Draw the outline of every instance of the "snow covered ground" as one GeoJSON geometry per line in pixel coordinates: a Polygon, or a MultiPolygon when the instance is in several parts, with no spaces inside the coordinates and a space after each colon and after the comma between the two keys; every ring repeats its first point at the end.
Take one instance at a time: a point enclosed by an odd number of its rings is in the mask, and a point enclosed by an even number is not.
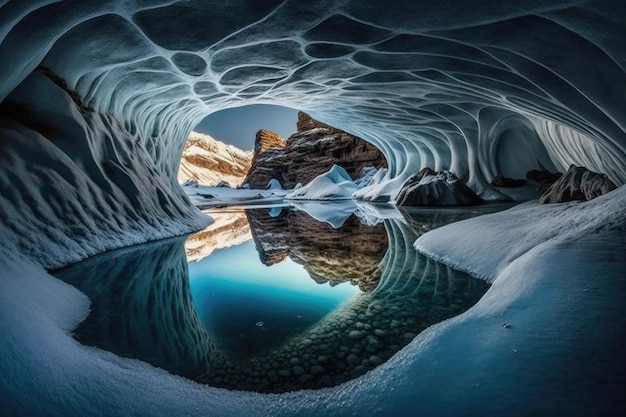
{"type": "Polygon", "coordinates": [[[201,209],[215,207],[236,205],[238,206],[282,203],[285,196],[290,191],[279,189],[269,189],[265,190],[253,189],[235,189],[227,187],[221,187],[197,185],[198,186],[182,186],[185,192],[195,206],[201,209]]]}
{"type": "Polygon", "coordinates": [[[418,249],[459,268],[471,271],[494,283],[485,296],[468,312],[427,329],[387,363],[358,379],[330,389],[270,395],[226,391],[197,384],[142,363],[78,344],[71,336],[71,329],[88,315],[89,301],[81,292],[49,275],[35,260],[22,257],[8,242],[0,242],[0,393],[0,415],[57,416],[77,415],[278,416],[433,416],[621,415],[626,409],[624,398],[626,330],[626,308],[622,300],[626,289],[626,186],[590,202],[558,205],[525,204],[509,210],[449,225],[423,235],[416,243],[418,249]]]}

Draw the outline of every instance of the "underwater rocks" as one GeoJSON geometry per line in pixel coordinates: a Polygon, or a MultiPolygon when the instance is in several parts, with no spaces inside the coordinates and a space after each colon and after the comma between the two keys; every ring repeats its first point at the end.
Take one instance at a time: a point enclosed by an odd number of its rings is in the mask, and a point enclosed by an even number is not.
{"type": "Polygon", "coordinates": [[[424,257],[418,256],[408,258],[402,255],[391,266],[395,272],[387,277],[374,291],[360,294],[328,315],[324,319],[278,348],[246,358],[225,358],[212,362],[210,371],[197,381],[224,388],[277,393],[306,389],[316,389],[333,386],[358,377],[384,363],[415,338],[418,334],[431,325],[466,311],[485,293],[490,284],[448,268],[424,257]]]}
{"type": "Polygon", "coordinates": [[[539,199],[540,203],[557,203],[578,200],[590,200],[607,193],[617,188],[615,184],[604,174],[591,171],[584,167],[578,167],[572,164],[566,173],[559,178],[542,193],[539,199]]]}
{"type": "Polygon", "coordinates": [[[396,198],[396,204],[400,206],[465,206],[481,204],[483,201],[476,193],[449,171],[436,172],[429,168],[424,168],[415,175],[406,181],[396,198]]]}
{"type": "Polygon", "coordinates": [[[319,175],[331,169],[333,165],[339,165],[345,169],[352,179],[356,179],[364,167],[372,166],[376,168],[386,167],[387,163],[381,152],[373,145],[357,137],[313,119],[305,113],[299,111],[297,126],[298,131],[289,137],[283,147],[276,136],[280,137],[272,132],[262,130],[258,133],[252,165],[244,182],[249,184],[251,188],[264,188],[271,179],[277,179],[285,189],[294,188],[298,183],[306,184],[319,175]]]}

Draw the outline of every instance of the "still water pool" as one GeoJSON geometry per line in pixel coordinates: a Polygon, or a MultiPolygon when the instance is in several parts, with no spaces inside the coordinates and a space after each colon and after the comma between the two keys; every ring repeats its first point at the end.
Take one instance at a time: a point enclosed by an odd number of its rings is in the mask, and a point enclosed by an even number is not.
{"type": "Polygon", "coordinates": [[[86,293],[92,301],[91,315],[74,331],[75,338],[82,343],[141,360],[199,382],[223,388],[264,392],[281,392],[332,386],[356,378],[382,364],[399,351],[429,326],[463,313],[477,302],[488,289],[488,284],[417,254],[411,245],[419,234],[448,223],[499,209],[495,207],[461,210],[400,210],[390,207],[354,207],[347,211],[345,205],[335,210],[303,205],[297,208],[243,209],[230,208],[209,212],[217,220],[206,229],[186,238],[175,238],[102,254],[54,273],[86,293]],[[325,219],[319,213],[332,213],[332,219],[325,219]]]}

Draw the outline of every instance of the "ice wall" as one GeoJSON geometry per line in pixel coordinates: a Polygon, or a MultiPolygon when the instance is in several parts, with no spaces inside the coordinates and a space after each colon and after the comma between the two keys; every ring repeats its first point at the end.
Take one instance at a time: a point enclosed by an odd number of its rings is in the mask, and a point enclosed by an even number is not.
{"type": "MultiPolygon", "coordinates": [[[[427,165],[437,170],[449,169],[488,199],[499,196],[487,184],[498,172],[517,177],[534,168],[559,169],[573,163],[607,173],[618,185],[626,182],[625,89],[624,23],[618,18],[626,12],[626,4],[619,2],[568,0],[553,2],[475,1],[451,4],[435,1],[401,1],[384,8],[370,2],[233,1],[69,2],[8,0],[0,5],[0,100],[6,97],[40,65],[51,70],[97,114],[115,121],[127,132],[112,138],[129,137],[149,156],[159,177],[172,180],[187,132],[204,116],[219,109],[253,103],[273,103],[305,110],[315,117],[372,141],[384,152],[390,164],[386,187],[361,191],[360,196],[368,199],[383,194],[394,195],[406,177],[427,165]]],[[[71,143],[84,145],[81,155],[94,147],[80,131],[71,143]]],[[[94,126],[100,133],[110,127],[94,126]]]]}

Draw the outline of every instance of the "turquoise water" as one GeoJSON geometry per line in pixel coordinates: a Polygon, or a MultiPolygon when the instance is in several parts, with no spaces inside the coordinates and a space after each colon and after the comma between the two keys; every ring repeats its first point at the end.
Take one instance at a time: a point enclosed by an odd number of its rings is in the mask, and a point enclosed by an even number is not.
{"type": "Polygon", "coordinates": [[[192,297],[199,317],[209,333],[213,335],[216,345],[230,356],[240,360],[251,355],[261,354],[284,343],[290,338],[302,332],[323,318],[342,303],[348,301],[361,291],[357,287],[347,282],[334,286],[319,284],[312,280],[304,267],[287,258],[278,264],[267,266],[261,263],[253,241],[250,240],[240,245],[214,251],[211,255],[197,262],[189,262],[189,279],[192,297]]]}

